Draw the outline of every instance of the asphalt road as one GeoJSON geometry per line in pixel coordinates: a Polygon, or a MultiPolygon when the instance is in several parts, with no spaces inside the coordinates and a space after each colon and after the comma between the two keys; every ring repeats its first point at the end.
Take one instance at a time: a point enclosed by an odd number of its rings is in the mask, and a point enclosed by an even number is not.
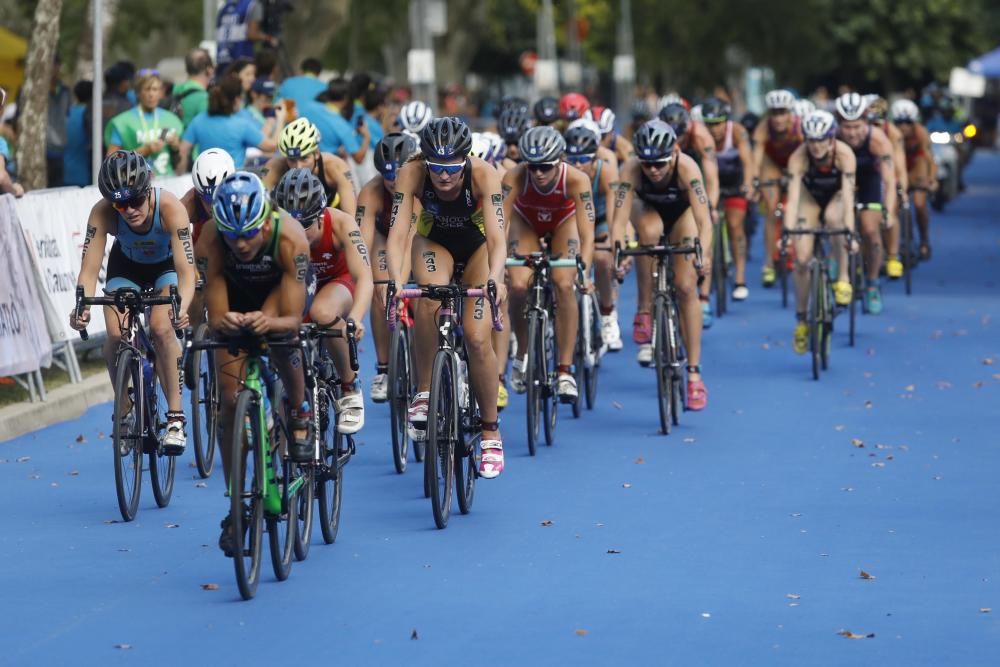
{"type": "MultiPolygon", "coordinates": [[[[257,599],[240,602],[230,563],[217,549],[218,522],[227,510],[219,474],[202,487],[186,454],[170,507],[156,510],[147,481],[136,522],[118,523],[109,439],[110,405],[94,407],[83,417],[0,445],[0,494],[7,518],[0,523],[0,664],[261,664],[304,659],[316,664],[900,664],[995,665],[1000,651],[1000,492],[1000,323],[1000,156],[979,153],[968,173],[969,191],[933,220],[934,258],[916,271],[911,298],[896,283],[885,287],[885,312],[860,320],[858,348],[848,349],[843,326],[835,334],[831,368],[818,383],[810,378],[808,358],[791,352],[792,314],[780,308],[779,294],[755,285],[759,266],[751,266],[751,297],[706,333],[703,365],[711,403],[667,437],[657,434],[654,375],[636,366],[632,341],[603,365],[597,409],[575,422],[563,409],[556,444],[529,459],[524,441],[524,397],[515,396],[503,419],[508,468],[499,480],[479,482],[473,513],[454,517],[445,531],[435,530],[417,466],[398,477],[392,469],[386,406],[370,406],[358,456],[347,467],[341,531],[335,545],[323,546],[317,533],[310,556],[284,583],[275,582],[266,559],[257,599]]],[[[621,321],[628,332],[635,292],[626,284],[621,321]]],[[[363,357],[366,387],[373,361],[369,348],[363,357]]]]}

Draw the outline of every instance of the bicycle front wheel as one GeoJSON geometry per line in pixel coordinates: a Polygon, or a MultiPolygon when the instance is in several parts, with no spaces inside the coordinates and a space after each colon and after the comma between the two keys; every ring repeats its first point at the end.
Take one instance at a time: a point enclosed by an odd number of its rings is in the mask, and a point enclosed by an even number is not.
{"type": "Polygon", "coordinates": [[[264,525],[262,491],[261,448],[263,444],[259,415],[260,407],[253,391],[243,390],[237,395],[232,432],[230,467],[230,528],[235,549],[233,555],[234,567],[238,588],[244,600],[254,598],[259,580],[264,525]]]}
{"type": "Polygon", "coordinates": [[[674,370],[671,365],[670,361],[675,355],[671,345],[670,334],[671,328],[669,303],[663,295],[657,295],[654,301],[653,315],[654,337],[654,357],[657,386],[658,409],[662,434],[670,434],[672,421],[674,370]]]}
{"type": "Polygon", "coordinates": [[[434,359],[431,383],[425,461],[431,493],[432,509],[436,526],[440,529],[446,528],[449,519],[453,492],[455,457],[455,443],[458,427],[457,375],[452,351],[439,350],[434,359]]]}
{"type": "Polygon", "coordinates": [[[343,470],[339,463],[339,453],[345,436],[336,430],[336,398],[331,387],[325,386],[318,393],[319,398],[317,407],[320,419],[320,450],[322,465],[316,476],[316,494],[319,499],[319,514],[321,531],[325,544],[332,544],[336,539],[339,527],[342,493],[343,470]]]}
{"type": "Polygon", "coordinates": [[[556,363],[557,353],[553,326],[553,322],[550,318],[545,329],[543,339],[544,379],[543,403],[542,408],[544,432],[547,446],[553,446],[558,416],[558,398],[556,390],[556,363]]]}
{"type": "Polygon", "coordinates": [[[818,261],[812,261],[810,268],[810,295],[807,319],[809,334],[809,348],[812,364],[812,373],[814,381],[819,379],[821,358],[820,348],[822,341],[822,331],[823,325],[821,304],[822,298],[822,285],[820,273],[823,269],[818,261]]]}
{"type": "Polygon", "coordinates": [[[592,410],[596,402],[596,398],[598,382],[598,374],[600,366],[603,343],[603,336],[598,299],[594,293],[584,297],[590,300],[590,333],[589,338],[592,363],[584,368],[586,402],[587,410],[592,410]]]}
{"type": "Polygon", "coordinates": [[[399,475],[406,471],[409,445],[407,426],[407,410],[413,394],[411,375],[407,327],[403,322],[399,322],[392,334],[388,370],[390,417],[394,468],[399,475]]]}
{"type": "Polygon", "coordinates": [[[119,509],[124,521],[132,521],[136,515],[141,489],[142,465],[142,436],[140,432],[140,412],[141,408],[139,404],[140,370],[138,359],[132,350],[126,349],[118,355],[114,391],[113,424],[113,444],[116,491],[119,509]]]}
{"type": "Polygon", "coordinates": [[[150,388],[152,395],[147,397],[146,403],[152,407],[149,413],[148,426],[151,447],[148,456],[151,484],[155,500],[159,508],[165,508],[169,503],[174,485],[177,456],[164,456],[160,444],[166,431],[167,421],[166,416],[168,408],[166,396],[158,377],[154,373],[150,388]]]}
{"type": "Polygon", "coordinates": [[[312,529],[314,513],[315,485],[315,468],[312,464],[296,465],[292,472],[302,479],[302,484],[292,501],[296,506],[296,516],[297,520],[294,538],[294,556],[297,561],[302,561],[306,559],[310,550],[312,529]]]}
{"type": "Polygon", "coordinates": [[[536,445],[540,436],[541,416],[546,380],[544,361],[543,322],[542,316],[535,311],[528,314],[527,361],[525,372],[527,411],[528,450],[531,456],[536,455],[536,445]]]}
{"type": "Polygon", "coordinates": [[[574,377],[578,390],[577,398],[572,404],[572,416],[577,419],[581,416],[585,400],[585,357],[587,353],[587,342],[589,322],[587,316],[587,307],[584,303],[588,296],[578,292],[576,296],[578,312],[577,338],[574,349],[573,363],[574,377]]]}
{"type": "Polygon", "coordinates": [[[471,396],[470,409],[461,411],[457,432],[458,437],[454,457],[454,468],[456,496],[461,514],[468,514],[471,510],[474,498],[476,477],[478,476],[478,459],[477,455],[481,438],[479,412],[475,397],[471,396]]]}
{"type": "MultiPolygon", "coordinates": [[[[210,350],[194,350],[190,356],[190,375],[185,378],[190,388],[190,408],[196,465],[200,478],[208,478],[212,472],[217,441],[218,405],[218,386],[214,364],[214,356],[210,350]]],[[[203,323],[197,328],[193,339],[196,343],[204,340],[208,334],[208,325],[203,323]]]]}

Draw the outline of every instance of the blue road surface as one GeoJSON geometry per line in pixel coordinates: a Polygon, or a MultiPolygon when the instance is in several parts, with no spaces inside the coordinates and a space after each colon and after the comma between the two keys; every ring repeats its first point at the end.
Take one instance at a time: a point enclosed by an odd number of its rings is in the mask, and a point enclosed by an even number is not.
{"type": "MultiPolygon", "coordinates": [[[[0,663],[15,665],[101,665],[260,664],[415,665],[626,664],[663,665],[1000,665],[1000,201],[1000,156],[980,152],[968,171],[968,191],[932,221],[934,258],[916,269],[912,298],[896,282],[885,287],[885,312],[860,319],[857,349],[847,348],[844,318],[837,322],[830,369],[818,383],[810,379],[809,358],[791,352],[792,311],[781,309],[778,291],[758,287],[759,264],[750,266],[751,295],[704,335],[704,363],[710,397],[705,413],[687,413],[670,437],[657,434],[654,374],[637,366],[629,334],[635,296],[631,280],[622,291],[623,352],[605,357],[596,409],[575,422],[563,407],[555,446],[526,455],[523,396],[513,395],[503,421],[507,471],[496,481],[479,480],[472,514],[453,514],[447,530],[436,531],[417,464],[400,477],[393,472],[386,405],[369,406],[358,454],[346,470],[341,530],[334,546],[323,546],[316,529],[312,551],[283,584],[274,581],[266,554],[256,600],[240,602],[231,564],[217,548],[220,520],[227,510],[219,470],[204,486],[194,477],[193,454],[183,456],[171,506],[156,510],[146,477],[137,521],[118,523],[110,446],[110,405],[95,407],[81,419],[0,444],[0,492],[5,518],[0,524],[0,663]]],[[[363,360],[366,391],[373,363],[369,340],[363,360]]]]}

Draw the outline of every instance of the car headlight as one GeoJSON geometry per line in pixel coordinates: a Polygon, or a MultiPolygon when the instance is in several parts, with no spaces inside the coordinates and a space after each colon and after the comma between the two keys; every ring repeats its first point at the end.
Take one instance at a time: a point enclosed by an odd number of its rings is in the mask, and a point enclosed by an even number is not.
{"type": "Polygon", "coordinates": [[[977,129],[974,124],[970,123],[963,128],[963,134],[966,138],[970,139],[974,138],[977,134],[977,129]]]}

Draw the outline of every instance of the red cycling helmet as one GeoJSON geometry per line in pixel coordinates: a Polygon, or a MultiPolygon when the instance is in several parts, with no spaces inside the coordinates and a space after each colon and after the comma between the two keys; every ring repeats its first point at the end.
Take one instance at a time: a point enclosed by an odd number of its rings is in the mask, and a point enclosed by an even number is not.
{"type": "Polygon", "coordinates": [[[568,93],[561,98],[559,104],[560,115],[563,119],[572,121],[578,119],[583,118],[585,112],[590,108],[590,104],[587,98],[583,95],[579,93],[568,93]]]}

